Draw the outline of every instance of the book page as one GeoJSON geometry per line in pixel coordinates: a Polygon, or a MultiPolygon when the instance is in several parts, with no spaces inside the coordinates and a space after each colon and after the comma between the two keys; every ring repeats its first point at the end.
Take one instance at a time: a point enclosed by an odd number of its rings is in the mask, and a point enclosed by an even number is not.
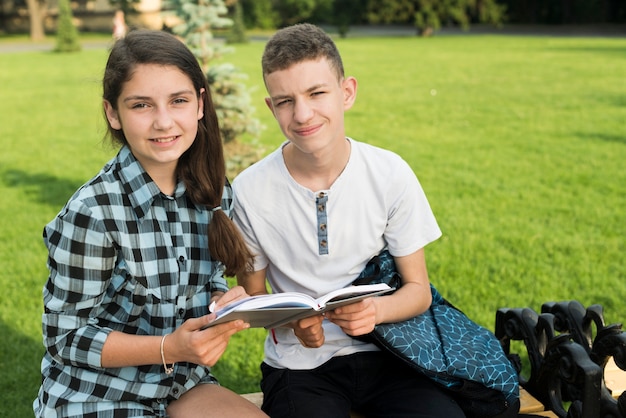
{"type": "Polygon", "coordinates": [[[294,292],[284,292],[282,293],[270,294],[253,296],[233,302],[216,312],[218,318],[227,314],[232,311],[238,311],[264,309],[291,307],[306,307],[318,309],[318,302],[311,297],[305,294],[294,292]]]}
{"type": "Polygon", "coordinates": [[[384,283],[379,284],[351,286],[333,291],[317,299],[320,303],[320,308],[313,311],[302,311],[271,324],[271,327],[277,327],[292,321],[301,319],[335,309],[339,307],[354,303],[366,298],[386,294],[392,292],[396,288],[392,288],[384,283]]]}
{"type": "Polygon", "coordinates": [[[378,283],[380,284],[350,286],[333,291],[317,299],[318,304],[323,307],[330,301],[337,301],[350,298],[354,296],[372,293],[376,293],[380,291],[389,291],[393,289],[384,283],[378,283]]]}
{"type": "Polygon", "coordinates": [[[237,319],[241,319],[249,323],[251,327],[260,327],[271,328],[283,325],[291,321],[313,315],[369,297],[390,292],[394,289],[385,284],[376,284],[372,285],[351,286],[328,293],[317,300],[308,295],[296,292],[290,292],[253,296],[233,302],[216,312],[217,318],[207,326],[211,326],[237,319]]]}

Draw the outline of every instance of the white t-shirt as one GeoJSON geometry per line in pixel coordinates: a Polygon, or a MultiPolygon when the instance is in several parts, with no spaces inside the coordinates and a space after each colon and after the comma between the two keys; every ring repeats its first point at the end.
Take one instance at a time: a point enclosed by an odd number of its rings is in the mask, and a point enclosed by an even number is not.
{"type": "MultiPolygon", "coordinates": [[[[371,258],[387,247],[393,256],[405,256],[411,254],[440,237],[441,233],[422,188],[410,166],[398,154],[347,138],[351,143],[351,152],[348,164],[329,190],[312,191],[298,184],[290,175],[284,161],[281,147],[237,176],[233,183],[234,199],[234,219],[255,256],[254,270],[266,269],[267,276],[272,292],[297,291],[316,297],[351,284],[371,258]],[[319,200],[321,194],[328,200],[319,200]]],[[[321,348],[303,348],[290,328],[278,328],[269,333],[265,343],[265,362],[274,367],[294,369],[312,369],[324,363],[334,356],[378,349],[373,345],[352,338],[328,321],[324,321],[325,343],[321,348]]]]}

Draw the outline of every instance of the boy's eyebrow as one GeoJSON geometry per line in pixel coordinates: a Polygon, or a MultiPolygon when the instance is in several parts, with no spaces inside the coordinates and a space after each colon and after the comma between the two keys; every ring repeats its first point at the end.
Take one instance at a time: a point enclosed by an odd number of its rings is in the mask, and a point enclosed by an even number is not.
{"type": "MultiPolygon", "coordinates": [[[[326,83],[320,83],[310,87],[304,92],[309,93],[310,93],[321,88],[324,88],[326,85],[326,83]]],[[[270,96],[270,100],[274,101],[283,99],[287,99],[291,97],[290,95],[282,94],[278,94],[280,95],[270,96]]]]}

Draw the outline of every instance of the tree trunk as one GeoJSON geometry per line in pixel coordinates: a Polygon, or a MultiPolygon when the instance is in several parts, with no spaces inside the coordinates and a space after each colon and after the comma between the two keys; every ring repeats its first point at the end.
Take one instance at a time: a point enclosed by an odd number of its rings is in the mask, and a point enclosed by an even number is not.
{"type": "Polygon", "coordinates": [[[30,27],[30,37],[32,41],[40,41],[45,39],[44,24],[45,12],[46,8],[46,4],[45,0],[27,0],[27,4],[29,13],[30,27]]]}

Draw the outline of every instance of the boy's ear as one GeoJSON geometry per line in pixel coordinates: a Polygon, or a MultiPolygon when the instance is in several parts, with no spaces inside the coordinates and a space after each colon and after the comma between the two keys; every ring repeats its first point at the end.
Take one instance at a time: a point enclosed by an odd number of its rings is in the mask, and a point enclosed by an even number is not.
{"type": "Polygon", "coordinates": [[[266,97],[265,100],[265,102],[270,111],[274,114],[274,108],[270,97],[266,97]]]}
{"type": "Polygon", "coordinates": [[[105,113],[108,121],[111,127],[115,130],[121,130],[122,128],[121,123],[119,119],[118,113],[113,107],[109,101],[103,99],[103,104],[105,113]]]}
{"type": "Polygon", "coordinates": [[[354,77],[350,76],[345,78],[342,83],[342,88],[344,96],[344,110],[350,109],[353,105],[356,99],[357,91],[357,81],[354,77]]]}

